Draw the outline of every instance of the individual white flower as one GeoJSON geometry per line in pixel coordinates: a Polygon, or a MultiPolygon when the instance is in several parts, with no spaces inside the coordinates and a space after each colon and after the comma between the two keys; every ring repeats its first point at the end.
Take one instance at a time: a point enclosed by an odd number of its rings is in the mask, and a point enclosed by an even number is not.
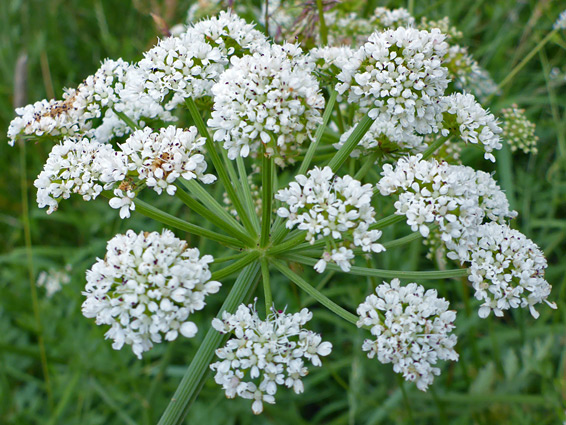
{"type": "Polygon", "coordinates": [[[420,390],[425,391],[433,381],[434,377],[440,374],[440,369],[434,366],[440,360],[458,360],[458,354],[453,350],[458,338],[450,332],[454,329],[455,311],[448,310],[449,304],[444,298],[438,298],[436,290],[431,289],[426,291],[422,286],[412,283],[401,287],[399,279],[394,279],[389,283],[385,282],[377,287],[375,293],[370,295],[359,305],[357,312],[359,319],[357,323],[358,327],[368,327],[375,339],[365,339],[362,349],[368,352],[368,358],[376,357],[382,363],[392,363],[394,371],[403,375],[406,380],[415,382],[420,390]]]}
{"type": "Polygon", "coordinates": [[[170,230],[163,230],[162,234],[142,232],[138,234],[129,229],[124,235],[117,235],[108,242],[105,259],[99,259],[86,274],[87,282],[84,293],[86,299],[82,305],[83,316],[96,319],[96,325],[111,325],[105,337],[114,340],[112,347],[118,351],[125,344],[131,345],[135,355],[139,358],[156,343],[160,343],[164,339],[170,341],[175,340],[180,333],[187,338],[193,337],[197,331],[196,325],[189,320],[191,314],[204,308],[205,304],[204,300],[207,295],[218,292],[221,283],[210,280],[211,276],[208,265],[214,259],[209,254],[201,257],[198,248],[188,248],[186,242],[176,238],[170,230]]]}
{"type": "Polygon", "coordinates": [[[164,190],[172,196],[176,190],[174,183],[180,176],[187,180],[197,179],[207,184],[216,181],[216,176],[209,174],[205,174],[207,164],[203,154],[205,139],[199,136],[196,127],[185,129],[170,126],[160,129],[158,133],[150,128],[135,131],[120,147],[127,158],[129,170],[137,173],[139,180],[144,182],[159,194],[164,190]]]}
{"type": "Polygon", "coordinates": [[[467,143],[482,144],[485,151],[484,157],[495,163],[495,158],[492,153],[495,150],[499,150],[502,146],[499,135],[502,131],[495,117],[487,111],[478,103],[473,95],[469,94],[456,93],[444,98],[442,102],[444,113],[443,129],[442,131],[444,135],[452,134],[457,136],[467,143]]]}
{"type": "Polygon", "coordinates": [[[224,311],[221,319],[213,319],[212,326],[222,334],[231,334],[232,338],[228,340],[225,346],[216,350],[218,361],[209,366],[215,373],[215,381],[224,388],[227,398],[240,397],[253,400],[252,411],[257,415],[263,411],[263,401],[273,405],[278,386],[285,385],[299,395],[304,389],[302,378],[309,373],[303,361],[309,360],[313,366],[321,366],[321,358],[330,354],[332,347],[331,342],[323,342],[319,334],[302,328],[313,316],[306,308],[297,313],[288,314],[274,310],[262,322],[253,306],[240,305],[234,314],[224,311]]]}
{"type": "Polygon", "coordinates": [[[519,108],[515,103],[509,108],[505,108],[501,110],[503,118],[502,126],[502,137],[509,145],[512,152],[520,150],[527,154],[530,153],[537,154],[537,149],[536,145],[539,138],[535,134],[535,124],[528,120],[528,119],[525,115],[525,110],[519,108]]]}
{"type": "Polygon", "coordinates": [[[232,56],[240,56],[251,53],[268,43],[265,36],[238,16],[229,12],[221,12],[219,16],[204,20],[188,27],[184,33],[161,40],[157,45],[144,54],[144,58],[138,63],[141,73],[139,84],[129,84],[126,89],[132,98],[146,92],[152,99],[165,104],[166,110],[171,110],[189,97],[196,99],[211,95],[211,88],[228,65],[232,56]]]}
{"type": "Polygon", "coordinates": [[[132,130],[114,111],[118,111],[126,115],[135,122],[143,123],[143,119],[160,119],[170,121],[176,119],[147,95],[139,94],[132,99],[124,93],[125,85],[137,80],[139,72],[137,68],[120,59],[115,61],[106,58],[94,75],[89,76],[75,89],[66,89],[62,100],[41,101],[16,110],[18,116],[11,123],[8,132],[8,136],[12,145],[17,137],[34,135],[38,137],[46,135],[57,137],[64,136],[82,136],[95,138],[99,142],[106,142],[116,136],[123,136],[132,130]],[[100,118],[100,124],[93,127],[93,123],[100,118]]]}
{"type": "Polygon", "coordinates": [[[394,30],[373,33],[366,44],[359,49],[354,57],[338,76],[341,83],[336,86],[338,93],[346,96],[349,103],[358,105],[365,110],[369,110],[370,117],[382,121],[392,122],[400,131],[410,134],[416,133],[423,135],[438,131],[438,125],[442,120],[442,111],[439,100],[448,86],[447,70],[442,63],[448,47],[443,34],[438,30],[427,31],[401,27],[394,30]]]}
{"type": "Polygon", "coordinates": [[[68,199],[73,192],[80,195],[87,201],[94,199],[105,189],[109,189],[116,183],[124,179],[127,172],[125,157],[118,151],[114,151],[110,145],[98,143],[84,138],[78,139],[66,138],[59,144],[55,145],[50,153],[43,170],[35,181],[34,186],[38,189],[37,200],[39,208],[48,207],[47,213],[49,214],[56,210],[61,199],[68,199]]]}
{"type": "Polygon", "coordinates": [[[70,283],[71,279],[70,273],[72,269],[71,265],[67,264],[63,269],[57,269],[51,268],[47,271],[44,270],[39,273],[36,283],[37,287],[44,287],[46,291],[47,298],[51,298],[55,293],[60,291],[63,285],[70,283]]]}
{"type": "Polygon", "coordinates": [[[373,252],[378,253],[386,249],[376,241],[381,237],[381,232],[377,230],[369,230],[369,226],[375,222],[375,209],[370,205],[373,192],[371,184],[363,185],[358,181],[347,175],[343,177],[335,177],[330,167],[321,168],[316,167],[308,172],[308,176],[300,175],[296,176],[295,181],[290,183],[288,187],[277,192],[275,199],[282,201],[285,205],[279,208],[277,212],[279,216],[287,219],[286,228],[296,227],[307,232],[306,240],[313,244],[315,240],[325,238],[329,241],[341,241],[341,246],[324,252],[322,258],[315,266],[315,270],[321,273],[326,267],[326,263],[333,261],[340,266],[343,271],[350,271],[350,261],[354,258],[353,251],[348,247],[352,244],[359,247],[365,252],[373,252]]]}
{"type": "Polygon", "coordinates": [[[564,10],[559,16],[555,22],[553,26],[553,29],[557,31],[560,30],[566,29],[566,10],[564,10]]]}
{"type": "Polygon", "coordinates": [[[312,139],[315,130],[322,121],[321,111],[324,107],[324,100],[317,81],[313,74],[313,65],[296,45],[291,44],[273,45],[251,55],[231,58],[232,66],[223,73],[218,82],[212,88],[214,99],[213,109],[208,124],[214,132],[214,140],[223,143],[230,159],[234,159],[238,156],[247,157],[252,151],[256,153],[261,143],[265,144],[267,155],[275,157],[277,164],[283,166],[295,156],[299,147],[305,140],[312,139]]]}
{"type": "Polygon", "coordinates": [[[451,254],[453,258],[469,264],[470,273],[468,278],[474,287],[476,300],[484,301],[479,310],[479,317],[486,318],[492,310],[496,316],[502,316],[504,311],[511,308],[528,307],[533,317],[538,318],[539,314],[533,306],[544,301],[552,308],[556,308],[555,304],[546,300],[551,291],[551,286],[544,278],[544,271],[547,266],[547,262],[538,246],[524,235],[504,224],[488,223],[479,227],[474,234],[468,237],[465,245],[466,251],[462,250],[457,254],[451,254]]]}
{"type": "Polygon", "coordinates": [[[399,199],[395,202],[396,214],[405,215],[413,231],[418,231],[426,238],[429,234],[428,224],[435,223],[439,225],[440,237],[449,250],[462,250],[460,243],[466,239],[466,235],[474,232],[484,221],[489,220],[503,223],[506,219],[515,217],[518,213],[510,210],[508,200],[495,181],[488,173],[477,171],[467,166],[451,165],[445,162],[433,160],[424,161],[421,154],[407,158],[401,158],[394,167],[389,164],[384,165],[381,179],[376,186],[383,196],[399,193],[399,199]]]}

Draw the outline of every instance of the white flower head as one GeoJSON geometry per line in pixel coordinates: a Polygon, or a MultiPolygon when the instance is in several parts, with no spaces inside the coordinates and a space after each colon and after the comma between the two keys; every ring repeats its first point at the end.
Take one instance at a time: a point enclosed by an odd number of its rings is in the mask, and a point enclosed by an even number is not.
{"type": "Polygon", "coordinates": [[[39,208],[48,207],[47,213],[49,214],[56,210],[61,199],[68,199],[74,193],[81,195],[84,200],[88,201],[94,199],[105,189],[109,189],[116,183],[124,179],[127,172],[126,161],[121,152],[113,150],[112,146],[100,143],[84,138],[78,139],[66,138],[59,144],[55,145],[50,153],[43,170],[35,181],[34,186],[38,189],[37,200],[39,208]]]}
{"type": "Polygon", "coordinates": [[[299,147],[304,141],[312,139],[315,130],[322,121],[321,112],[324,107],[324,98],[321,93],[318,82],[312,73],[313,65],[296,44],[272,45],[251,55],[231,58],[232,66],[223,73],[218,82],[212,88],[214,99],[213,110],[208,124],[214,132],[214,140],[223,143],[230,159],[234,159],[238,156],[247,157],[252,152],[257,152],[261,142],[265,145],[267,155],[275,157],[277,164],[283,166],[296,155],[299,147]]]}
{"type": "Polygon", "coordinates": [[[439,100],[448,86],[447,70],[443,65],[443,60],[448,48],[444,35],[437,29],[427,31],[401,27],[394,30],[373,33],[366,44],[359,49],[353,59],[344,67],[337,78],[343,82],[335,86],[340,95],[348,94],[347,101],[369,111],[370,117],[378,120],[392,122],[400,131],[410,134],[416,133],[423,135],[438,131],[438,125],[442,120],[442,111],[439,100]]]}
{"type": "Polygon", "coordinates": [[[221,319],[214,319],[212,325],[219,333],[232,335],[225,346],[216,350],[218,361],[209,366],[215,373],[215,381],[224,388],[227,398],[241,397],[254,400],[252,407],[253,414],[260,414],[263,410],[263,402],[273,404],[278,387],[284,385],[298,394],[302,393],[304,388],[301,378],[309,373],[304,361],[308,361],[314,366],[321,366],[321,357],[329,355],[332,349],[331,342],[323,342],[319,334],[302,328],[313,316],[306,308],[295,314],[290,314],[274,310],[262,322],[253,306],[240,305],[234,314],[223,312],[221,319]]]}
{"type": "Polygon", "coordinates": [[[139,180],[144,182],[159,194],[164,190],[171,195],[175,194],[176,187],[174,183],[180,176],[187,180],[198,179],[204,183],[213,183],[217,178],[210,174],[205,174],[207,164],[203,154],[205,139],[199,136],[196,127],[185,129],[170,126],[155,132],[150,128],[135,131],[120,147],[127,158],[129,170],[137,172],[139,180]]]}
{"type": "Polygon", "coordinates": [[[535,124],[528,120],[525,114],[525,110],[520,108],[514,103],[510,108],[506,108],[501,110],[503,118],[502,126],[502,137],[509,145],[512,152],[520,150],[527,154],[530,153],[537,154],[537,149],[536,145],[539,138],[535,134],[535,124]]]}
{"type": "Polygon", "coordinates": [[[362,349],[368,352],[368,358],[376,357],[382,363],[392,363],[394,371],[403,375],[406,380],[415,382],[420,390],[425,391],[433,381],[434,377],[440,374],[440,369],[434,366],[440,360],[458,360],[458,354],[453,350],[458,338],[450,332],[454,329],[455,311],[448,310],[449,304],[445,299],[437,297],[436,290],[431,289],[426,291],[422,286],[412,283],[401,287],[399,279],[394,279],[389,283],[385,282],[376,288],[376,293],[368,296],[364,302],[359,305],[357,312],[359,318],[358,327],[368,327],[375,339],[365,339],[362,349]]]}
{"type": "Polygon", "coordinates": [[[160,343],[164,339],[170,341],[175,340],[180,334],[190,339],[197,333],[197,326],[189,320],[192,312],[204,309],[206,295],[218,292],[221,283],[210,280],[211,276],[208,265],[213,259],[211,255],[200,256],[198,248],[188,248],[185,242],[175,237],[172,231],[136,233],[130,229],[123,235],[117,235],[108,242],[105,260],[99,259],[87,273],[87,283],[83,295],[87,296],[82,306],[83,316],[90,318],[95,318],[98,325],[111,325],[105,337],[114,340],[112,347],[118,351],[124,344],[131,345],[135,355],[139,358],[156,343],[160,343]]]}
{"type": "Polygon", "coordinates": [[[484,158],[496,162],[492,152],[501,149],[502,146],[499,135],[502,131],[495,117],[487,111],[478,103],[473,95],[469,94],[456,93],[444,98],[442,102],[444,111],[443,134],[453,134],[457,136],[467,143],[482,144],[485,151],[484,158]]]}
{"type": "Polygon", "coordinates": [[[350,262],[354,257],[350,245],[358,246],[365,252],[373,252],[378,253],[386,249],[376,241],[381,237],[381,232],[377,230],[370,230],[370,225],[375,222],[375,209],[370,205],[373,192],[371,184],[363,185],[358,181],[347,175],[343,177],[336,177],[329,166],[322,169],[316,167],[308,172],[308,176],[300,175],[296,176],[295,181],[290,183],[289,187],[278,191],[274,198],[283,202],[284,206],[280,207],[277,212],[279,216],[287,219],[286,228],[298,227],[298,229],[307,231],[306,240],[312,244],[318,239],[326,238],[333,241],[340,241],[343,245],[326,252],[314,268],[319,272],[324,271],[328,262],[335,262],[345,271],[350,271],[350,262]]]}
{"type": "Polygon", "coordinates": [[[186,31],[178,36],[172,36],[162,40],[145,54],[139,65],[141,72],[140,79],[134,84],[128,85],[127,90],[132,97],[145,93],[157,102],[164,103],[167,110],[171,110],[189,97],[196,99],[211,95],[211,87],[229,65],[231,56],[240,56],[251,53],[267,44],[267,39],[262,33],[236,15],[229,12],[221,12],[219,16],[206,19],[188,27],[186,31]]]}
{"type": "Polygon", "coordinates": [[[555,22],[553,26],[553,29],[557,31],[566,29],[566,10],[563,10],[555,22]]]}
{"type": "Polygon", "coordinates": [[[473,236],[470,236],[466,242],[467,251],[460,251],[459,260],[470,264],[470,274],[468,278],[474,287],[476,300],[484,301],[479,310],[479,317],[486,318],[492,310],[496,316],[502,316],[504,311],[511,308],[528,307],[533,317],[538,318],[539,314],[533,306],[544,301],[552,308],[556,308],[555,304],[546,300],[551,291],[551,285],[544,279],[544,271],[547,266],[546,259],[537,245],[520,232],[504,224],[488,223],[479,227],[473,236]]]}

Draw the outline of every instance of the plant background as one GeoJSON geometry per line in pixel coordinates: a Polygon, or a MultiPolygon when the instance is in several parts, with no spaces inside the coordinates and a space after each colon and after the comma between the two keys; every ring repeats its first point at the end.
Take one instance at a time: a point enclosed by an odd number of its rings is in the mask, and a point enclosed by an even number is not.
{"type": "MultiPolygon", "coordinates": [[[[33,182],[52,148],[46,143],[10,148],[4,135],[13,116],[14,84],[18,56],[27,53],[27,82],[16,91],[26,95],[26,103],[55,96],[60,98],[64,86],[74,87],[96,70],[105,57],[137,61],[161,34],[149,13],[154,12],[171,25],[184,21],[189,3],[176,0],[1,0],[0,11],[0,424],[154,424],[159,419],[230,283],[231,279],[200,315],[198,338],[158,345],[139,362],[129,350],[114,351],[103,336],[105,331],[80,314],[84,273],[105,250],[106,240],[127,229],[159,230],[159,226],[136,214],[124,222],[103,200],[87,203],[75,198],[65,202],[57,212],[49,216],[36,207],[33,182]],[[72,264],[72,281],[50,299],[43,288],[36,289],[38,302],[34,308],[34,285],[39,271],[61,267],[72,264]],[[27,256],[24,227],[24,186],[28,192],[32,250],[31,262],[27,256]],[[40,352],[41,340],[45,349],[50,382],[44,380],[40,352]]],[[[457,308],[460,362],[443,365],[443,372],[426,394],[400,382],[389,366],[367,359],[359,348],[365,334],[317,307],[313,327],[334,343],[335,350],[319,370],[311,370],[303,396],[279,390],[276,406],[267,405],[263,416],[252,417],[249,400],[226,400],[222,390],[210,378],[185,422],[219,424],[496,424],[557,424],[566,420],[566,120],[566,31],[559,32],[488,105],[495,113],[515,102],[526,109],[540,136],[538,155],[513,154],[512,165],[500,160],[494,167],[478,155],[465,152],[466,164],[494,173],[520,213],[515,226],[542,247],[549,262],[546,278],[554,287],[550,298],[558,303],[558,311],[541,306],[541,318],[535,322],[526,311],[514,311],[501,319],[479,320],[475,308],[467,312],[463,300],[471,295],[460,281],[422,281],[426,287],[434,287],[457,308]]],[[[463,43],[499,83],[512,69],[547,33],[566,3],[548,0],[436,1],[415,1],[415,15],[437,19],[447,16],[465,34],[463,43]]],[[[324,292],[352,312],[376,283],[336,273],[324,292]]],[[[426,249],[418,240],[405,249],[384,253],[380,266],[406,270],[431,269],[433,265],[424,258],[426,249]]],[[[277,274],[273,279],[275,301],[288,302],[290,310],[313,304],[277,274]]],[[[369,1],[360,7],[368,13],[376,6],[407,7],[406,2],[369,1]]],[[[179,214],[188,214],[174,199],[162,199],[164,209],[179,214]]],[[[214,244],[192,241],[208,254],[220,254],[214,244]]],[[[306,278],[317,278],[309,269],[303,271],[306,278]]]]}

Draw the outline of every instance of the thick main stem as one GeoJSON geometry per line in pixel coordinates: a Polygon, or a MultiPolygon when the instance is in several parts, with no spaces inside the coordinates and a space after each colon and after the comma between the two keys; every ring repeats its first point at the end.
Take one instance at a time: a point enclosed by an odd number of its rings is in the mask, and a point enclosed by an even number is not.
{"type": "MultiPolygon", "coordinates": [[[[205,382],[209,371],[209,365],[213,358],[215,351],[227,337],[210,327],[205,337],[166,409],[157,425],[178,425],[182,424],[188,411],[190,406],[197,396],[205,382]]],[[[259,268],[259,264],[255,262],[244,269],[237,279],[229,293],[217,316],[220,319],[223,312],[226,311],[233,313],[239,305],[245,302],[258,276],[259,268]]]]}

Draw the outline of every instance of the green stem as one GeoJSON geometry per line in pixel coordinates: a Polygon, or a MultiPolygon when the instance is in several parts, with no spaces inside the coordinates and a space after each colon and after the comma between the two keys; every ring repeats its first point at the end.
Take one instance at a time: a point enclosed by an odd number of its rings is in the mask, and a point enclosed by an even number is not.
{"type": "Polygon", "coordinates": [[[374,152],[367,158],[362,166],[354,176],[354,179],[359,180],[359,181],[363,179],[367,173],[374,165],[376,161],[379,156],[379,152],[374,152]]]}
{"type": "Polygon", "coordinates": [[[268,250],[268,255],[277,255],[283,253],[300,244],[305,241],[306,231],[301,231],[300,233],[293,237],[287,240],[280,244],[275,245],[268,250]]]}
{"type": "Polygon", "coordinates": [[[250,251],[244,256],[228,266],[220,270],[213,272],[211,276],[211,280],[220,280],[242,269],[260,257],[258,251],[250,251]]]}
{"type": "Polygon", "coordinates": [[[340,317],[356,326],[358,320],[357,316],[349,312],[331,300],[304,280],[302,277],[295,273],[284,263],[278,260],[273,260],[273,264],[282,274],[288,278],[304,291],[321,304],[340,317]]]}
{"type": "Polygon", "coordinates": [[[403,215],[392,214],[388,216],[383,218],[372,224],[369,228],[373,230],[374,229],[382,229],[391,225],[404,221],[407,218],[403,215]]]}
{"type": "Polygon", "coordinates": [[[26,146],[24,142],[20,142],[20,183],[22,206],[22,215],[28,279],[30,287],[30,292],[37,336],[37,342],[39,350],[42,373],[44,378],[49,408],[53,408],[54,402],[46,352],[43,331],[43,327],[34,276],[34,265],[33,260],[30,215],[28,197],[26,154],[26,146]]]}
{"type": "Polygon", "coordinates": [[[213,262],[210,264],[220,264],[225,262],[239,259],[248,254],[246,253],[248,252],[241,252],[236,254],[230,255],[226,255],[228,256],[214,258],[213,262]]]}
{"type": "Polygon", "coordinates": [[[273,172],[273,158],[267,156],[265,150],[265,145],[263,145],[262,174],[262,219],[261,228],[260,247],[264,247],[268,244],[270,236],[271,221],[271,217],[273,190],[272,174],[273,172]]]}
{"type": "MultiPolygon", "coordinates": [[[[182,424],[189,410],[190,406],[197,396],[205,382],[209,371],[209,365],[213,358],[215,351],[227,337],[210,327],[205,337],[187,370],[169,404],[157,425],[178,425],[182,424]]],[[[259,265],[255,263],[245,268],[240,274],[229,293],[217,316],[220,319],[224,310],[232,313],[236,310],[238,306],[244,302],[252,289],[257,278],[259,270],[259,265]]]]}
{"type": "Polygon", "coordinates": [[[329,163],[328,166],[336,173],[350,155],[353,150],[357,147],[359,142],[373,124],[374,120],[367,115],[356,125],[356,126],[346,141],[336,153],[329,163]]]}
{"type": "Polygon", "coordinates": [[[524,58],[504,79],[505,80],[501,81],[497,87],[497,91],[499,90],[512,80],[515,76],[534,56],[554,35],[558,31],[555,29],[548,33],[547,36],[540,41],[524,58]]]}
{"type": "Polygon", "coordinates": [[[316,0],[318,12],[319,20],[321,43],[323,47],[324,46],[328,45],[328,32],[327,27],[325,22],[323,4],[322,5],[322,0],[316,0]]]}
{"type": "Polygon", "coordinates": [[[425,160],[429,159],[435,152],[435,151],[443,145],[450,137],[441,137],[433,142],[423,153],[422,155],[423,155],[422,159],[425,160]]]}
{"type": "Polygon", "coordinates": [[[325,110],[323,114],[323,121],[321,125],[317,128],[315,135],[314,142],[310,144],[308,149],[302,162],[297,175],[305,174],[309,167],[320,142],[325,131],[327,127],[328,123],[333,111],[336,99],[338,92],[332,89],[329,89],[330,93],[330,97],[326,105],[325,110]]]}
{"type": "Polygon", "coordinates": [[[149,204],[138,199],[135,199],[136,211],[154,220],[171,227],[199,236],[213,240],[227,246],[241,248],[245,247],[244,243],[237,239],[217,233],[185,221],[160,210],[149,204]]]}
{"type": "Polygon", "coordinates": [[[140,128],[132,119],[128,117],[125,113],[117,111],[115,108],[112,108],[113,112],[123,121],[127,124],[129,128],[133,131],[139,130],[140,128]]]}
{"type": "Polygon", "coordinates": [[[201,205],[188,194],[178,185],[175,195],[178,198],[188,207],[193,211],[225,231],[243,242],[248,246],[254,246],[255,241],[246,234],[237,228],[235,228],[222,218],[216,215],[214,211],[201,205]]]}
{"type": "Polygon", "coordinates": [[[242,157],[238,156],[236,159],[237,166],[240,182],[243,192],[243,198],[248,211],[248,213],[251,218],[257,233],[260,231],[260,223],[256,213],[256,207],[252,196],[245,165],[242,157]]]}
{"type": "Polygon", "coordinates": [[[190,114],[201,136],[205,137],[205,143],[206,149],[217,172],[220,180],[226,189],[227,193],[246,229],[251,235],[255,234],[255,231],[251,222],[248,217],[245,209],[237,195],[231,180],[217,151],[216,152],[216,147],[200,114],[194,101],[192,98],[186,99],[186,104],[190,114]]]}
{"type": "Polygon", "coordinates": [[[180,179],[181,183],[203,204],[209,209],[224,220],[234,229],[241,232],[244,230],[243,226],[228,212],[226,210],[216,199],[195,180],[190,180],[180,179]]]}
{"type": "Polygon", "coordinates": [[[264,291],[265,304],[266,312],[266,318],[270,313],[273,306],[273,301],[270,283],[269,267],[267,258],[263,257],[261,260],[262,284],[264,291]]]}
{"type": "MultiPolygon", "coordinates": [[[[460,269],[436,271],[410,271],[392,270],[370,269],[364,267],[352,266],[348,273],[353,275],[372,276],[383,278],[394,278],[409,279],[430,280],[447,279],[468,276],[468,269],[460,269]]],[[[311,266],[313,266],[317,263],[317,259],[310,258],[295,254],[288,254],[284,256],[287,260],[311,266]]],[[[328,263],[326,267],[327,270],[343,271],[337,264],[328,263]]]]}

